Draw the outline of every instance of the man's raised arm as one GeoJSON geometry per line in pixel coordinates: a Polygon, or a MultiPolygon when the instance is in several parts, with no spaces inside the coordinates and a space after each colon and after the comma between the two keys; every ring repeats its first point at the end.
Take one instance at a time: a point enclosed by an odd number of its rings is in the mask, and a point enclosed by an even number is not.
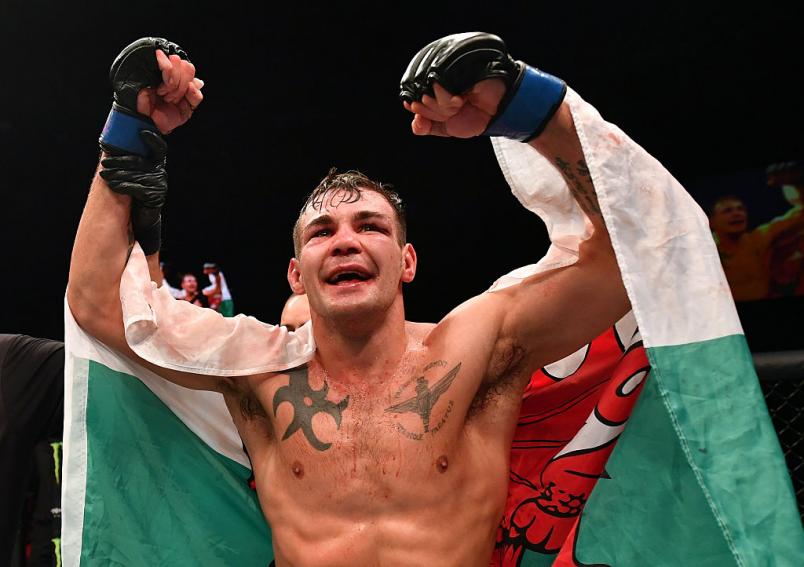
{"type": "Polygon", "coordinates": [[[161,227],[160,211],[166,197],[167,181],[164,165],[166,146],[161,134],[168,133],[188,120],[202,99],[201,81],[195,78],[195,70],[185,54],[177,45],[158,38],[143,38],[126,47],[114,62],[110,74],[115,101],[100,140],[102,151],[101,162],[94,176],[77,232],[71,259],[67,297],[69,307],[77,323],[94,337],[128,356],[135,357],[125,340],[119,292],[121,278],[132,243],[130,233],[139,242],[147,256],[151,275],[159,273],[158,257],[161,227]]]}
{"type": "Polygon", "coordinates": [[[592,236],[580,244],[579,260],[574,265],[528,277],[520,285],[499,292],[506,305],[500,333],[502,338],[509,337],[521,344],[534,346],[530,352],[534,369],[570,354],[599,335],[627,313],[630,305],[593,184],[568,105],[563,102],[540,136],[529,143],[555,166],[562,174],[573,196],[593,226],[592,236]]]}
{"type": "Polygon", "coordinates": [[[574,197],[594,227],[593,235],[581,244],[579,261],[571,266],[546,272],[527,278],[520,284],[486,296],[478,303],[479,315],[499,330],[499,340],[520,345],[527,354],[529,368],[535,368],[566,356],[608,328],[628,311],[629,303],[569,107],[564,100],[566,87],[563,81],[512,59],[499,37],[482,33],[467,33],[449,36],[433,42],[421,50],[411,62],[402,79],[400,96],[406,109],[415,114],[412,124],[414,134],[465,138],[479,135],[500,136],[527,143],[549,160],[562,174],[574,197]]]}

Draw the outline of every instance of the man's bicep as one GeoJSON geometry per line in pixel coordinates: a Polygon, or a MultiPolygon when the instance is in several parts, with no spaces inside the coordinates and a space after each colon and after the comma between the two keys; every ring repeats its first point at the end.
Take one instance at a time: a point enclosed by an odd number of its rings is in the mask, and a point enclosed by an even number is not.
{"type": "Polygon", "coordinates": [[[500,337],[513,340],[523,346],[532,368],[540,367],[570,354],[597,336],[613,324],[627,312],[630,306],[619,269],[606,235],[598,234],[581,246],[581,259],[574,265],[531,276],[518,285],[503,291],[508,292],[506,314],[503,322],[500,337]]]}

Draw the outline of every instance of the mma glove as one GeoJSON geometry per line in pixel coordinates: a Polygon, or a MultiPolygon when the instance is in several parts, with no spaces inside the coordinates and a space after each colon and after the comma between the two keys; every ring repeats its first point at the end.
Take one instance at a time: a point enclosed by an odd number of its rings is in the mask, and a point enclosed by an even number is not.
{"type": "Polygon", "coordinates": [[[473,32],[446,36],[427,45],[414,56],[401,79],[399,97],[406,102],[420,101],[425,94],[434,97],[433,83],[437,82],[452,94],[463,95],[480,81],[494,78],[502,80],[506,86],[506,94],[500,102],[497,111],[483,134],[489,136],[501,136],[524,142],[534,139],[542,132],[559,107],[566,93],[566,85],[562,80],[513,59],[508,53],[504,42],[495,35],[479,32],[473,32]]]}
{"type": "Polygon", "coordinates": [[[125,47],[113,62],[109,75],[114,94],[114,102],[100,137],[101,148],[108,154],[134,154],[147,157],[150,148],[138,134],[144,130],[156,132],[157,128],[150,118],[137,112],[137,100],[140,90],[148,87],[155,88],[162,82],[162,75],[155,56],[155,50],[160,49],[167,55],[175,54],[184,60],[189,60],[187,53],[176,44],[161,38],[146,37],[138,40],[125,47]]]}
{"type": "Polygon", "coordinates": [[[99,173],[112,190],[132,197],[131,222],[134,237],[140,244],[147,256],[159,251],[161,244],[161,209],[165,202],[167,190],[166,145],[156,126],[150,118],[137,112],[137,101],[140,91],[145,88],[156,88],[163,79],[155,55],[155,50],[160,49],[167,55],[178,55],[181,59],[190,61],[187,54],[176,44],[161,38],[146,37],[138,40],[125,47],[112,63],[109,76],[114,95],[114,102],[100,137],[100,146],[107,155],[101,162],[103,169],[99,173]]]}
{"type": "Polygon", "coordinates": [[[142,130],[139,135],[144,146],[148,148],[148,157],[133,154],[125,155],[112,155],[101,159],[102,170],[98,173],[114,192],[131,196],[132,200],[131,221],[134,237],[140,244],[146,256],[159,252],[161,244],[161,210],[165,203],[167,192],[166,152],[167,146],[165,140],[156,131],[142,130]]]}

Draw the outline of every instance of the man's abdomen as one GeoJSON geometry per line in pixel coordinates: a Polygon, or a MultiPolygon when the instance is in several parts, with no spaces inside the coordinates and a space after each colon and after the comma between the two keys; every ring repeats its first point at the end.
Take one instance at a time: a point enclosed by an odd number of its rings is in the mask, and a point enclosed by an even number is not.
{"type": "Polygon", "coordinates": [[[460,437],[449,451],[444,446],[403,447],[411,441],[399,442],[396,451],[373,451],[357,455],[343,447],[331,449],[326,457],[319,455],[302,460],[296,454],[288,462],[288,455],[277,455],[256,475],[261,504],[271,526],[278,565],[288,564],[301,566],[412,565],[488,565],[498,524],[506,498],[508,478],[507,460],[503,454],[490,455],[467,445],[466,439],[460,437]]]}

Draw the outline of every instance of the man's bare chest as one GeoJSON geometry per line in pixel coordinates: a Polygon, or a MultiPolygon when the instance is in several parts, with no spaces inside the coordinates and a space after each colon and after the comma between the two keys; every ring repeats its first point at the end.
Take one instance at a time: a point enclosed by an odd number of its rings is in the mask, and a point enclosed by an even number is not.
{"type": "Polygon", "coordinates": [[[272,424],[279,451],[303,454],[354,452],[379,458],[386,452],[420,451],[422,447],[449,443],[449,437],[459,429],[472,395],[471,378],[462,372],[463,362],[439,359],[423,363],[415,359],[401,365],[398,371],[384,376],[367,376],[364,382],[359,379],[339,380],[328,375],[321,367],[314,364],[300,368],[259,385],[254,392],[272,424]]]}

